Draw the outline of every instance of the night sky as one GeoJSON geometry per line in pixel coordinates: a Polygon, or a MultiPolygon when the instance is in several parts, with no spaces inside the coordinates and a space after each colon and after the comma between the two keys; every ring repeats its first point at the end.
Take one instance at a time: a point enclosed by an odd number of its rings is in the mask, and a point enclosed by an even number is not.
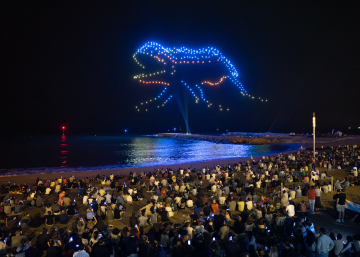
{"type": "MultiPolygon", "coordinates": [[[[59,1],[57,5],[30,1],[9,1],[1,3],[1,58],[0,129],[2,133],[25,134],[55,134],[61,132],[61,126],[67,126],[67,134],[123,134],[125,129],[134,134],[149,134],[166,131],[175,127],[184,129],[185,125],[177,101],[170,102],[166,108],[144,112],[136,112],[135,106],[147,99],[157,95],[158,87],[144,89],[133,77],[141,71],[131,56],[147,41],[156,41],[167,47],[184,46],[196,49],[209,46],[217,47],[234,64],[240,75],[239,79],[250,94],[268,99],[266,103],[241,96],[236,88],[229,82],[225,82],[215,94],[217,99],[231,106],[230,112],[221,112],[217,109],[194,104],[191,100],[182,103],[184,109],[188,110],[189,124],[192,133],[222,133],[226,131],[277,132],[300,132],[311,133],[312,112],[316,112],[318,131],[329,132],[333,129],[352,134],[359,134],[360,52],[360,1],[202,1],[198,4],[193,1],[101,1],[101,3],[71,1],[67,2],[59,1]]],[[[212,76],[210,72],[202,75],[201,79],[212,76]]]]}

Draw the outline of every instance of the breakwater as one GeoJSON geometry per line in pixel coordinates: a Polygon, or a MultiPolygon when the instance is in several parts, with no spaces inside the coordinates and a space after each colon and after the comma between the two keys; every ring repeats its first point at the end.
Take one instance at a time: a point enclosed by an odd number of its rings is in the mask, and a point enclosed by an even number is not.
{"type": "Polygon", "coordinates": [[[246,137],[241,135],[239,136],[226,136],[228,135],[220,136],[192,134],[170,133],[160,133],[156,136],[163,137],[168,137],[182,139],[187,140],[206,141],[214,143],[233,144],[257,145],[279,143],[296,143],[295,141],[287,139],[276,137],[259,137],[261,136],[246,137]]]}

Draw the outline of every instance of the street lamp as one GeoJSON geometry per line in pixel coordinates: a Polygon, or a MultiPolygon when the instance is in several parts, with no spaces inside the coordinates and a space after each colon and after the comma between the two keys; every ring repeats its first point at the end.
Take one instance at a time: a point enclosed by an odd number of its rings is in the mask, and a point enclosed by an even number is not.
{"type": "Polygon", "coordinates": [[[313,159],[315,162],[315,134],[316,120],[315,113],[314,111],[312,120],[313,128],[313,159]]]}
{"type": "Polygon", "coordinates": [[[63,133],[64,135],[65,126],[62,127],[63,133]]]}

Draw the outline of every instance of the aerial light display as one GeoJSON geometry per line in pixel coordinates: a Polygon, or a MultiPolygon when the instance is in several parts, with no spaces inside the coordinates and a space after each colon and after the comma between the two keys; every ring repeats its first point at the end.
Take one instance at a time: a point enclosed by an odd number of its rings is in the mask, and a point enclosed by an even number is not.
{"type": "MultiPolygon", "coordinates": [[[[167,89],[176,86],[180,83],[193,97],[196,103],[204,102],[208,108],[212,107],[211,101],[207,100],[203,88],[207,86],[217,87],[226,80],[230,80],[239,90],[241,96],[256,99],[263,102],[268,100],[253,96],[247,93],[240,81],[238,80],[239,74],[235,67],[226,56],[225,56],[217,49],[213,47],[194,49],[183,47],[178,48],[176,47],[171,48],[162,46],[162,45],[156,42],[147,42],[141,47],[132,56],[136,64],[140,66],[144,72],[136,74],[133,78],[137,80],[142,84],[152,86],[166,86],[158,93],[157,98],[152,98],[135,107],[137,111],[143,110],[148,111],[148,105],[154,102],[157,102],[156,106],[159,108],[165,107],[168,102],[172,99],[171,91],[168,92],[167,89]],[[223,64],[226,68],[228,74],[220,77],[216,80],[203,80],[200,85],[189,85],[184,80],[178,81],[173,81],[169,82],[162,79],[166,74],[171,76],[175,74],[178,66],[202,65],[211,63],[212,62],[218,62],[223,64]],[[140,54],[154,59],[157,64],[156,67],[160,67],[158,70],[150,72],[145,72],[145,65],[139,59],[140,54]],[[140,109],[141,106],[145,109],[140,109]]],[[[219,111],[223,111],[223,107],[219,106],[219,111]]],[[[229,108],[225,108],[224,110],[229,111],[229,108]]]]}

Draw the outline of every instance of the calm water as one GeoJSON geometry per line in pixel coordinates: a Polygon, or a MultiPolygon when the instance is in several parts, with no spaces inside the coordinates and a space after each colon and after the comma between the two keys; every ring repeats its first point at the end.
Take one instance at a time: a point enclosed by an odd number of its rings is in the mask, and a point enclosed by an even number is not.
{"type": "Polygon", "coordinates": [[[143,136],[39,136],[17,137],[1,139],[0,152],[0,173],[4,174],[46,172],[77,170],[102,169],[126,167],[137,167],[164,164],[177,164],[181,163],[202,161],[215,159],[254,156],[286,151],[291,149],[293,146],[277,145],[263,145],[257,146],[222,144],[218,144],[202,141],[191,141],[168,138],[163,138],[143,136]]]}

